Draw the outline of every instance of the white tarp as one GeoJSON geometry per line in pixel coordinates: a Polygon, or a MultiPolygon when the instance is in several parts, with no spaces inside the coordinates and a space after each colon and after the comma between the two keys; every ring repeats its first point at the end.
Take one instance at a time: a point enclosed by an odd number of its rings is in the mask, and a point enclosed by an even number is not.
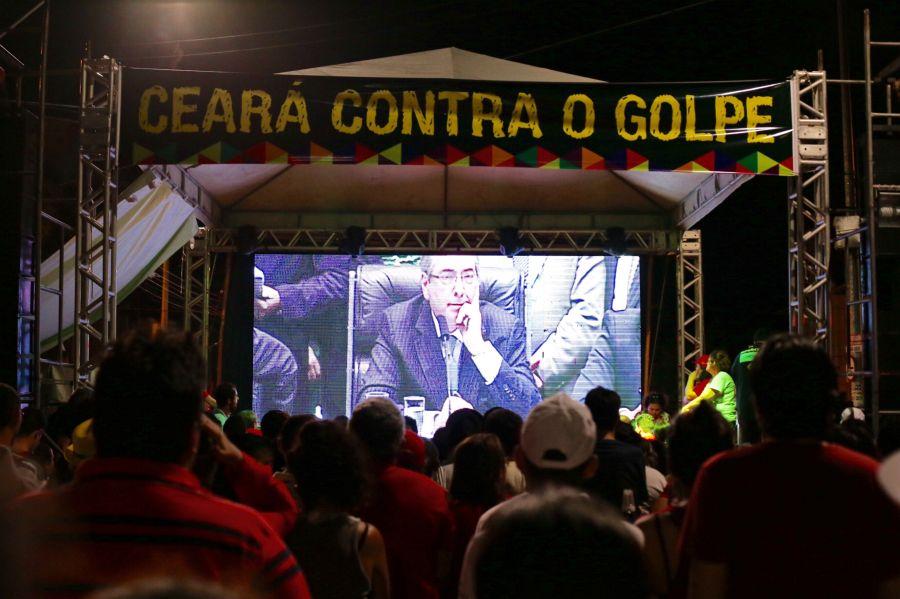
{"type": "Polygon", "coordinates": [[[595,79],[498,58],[453,47],[319,67],[315,67],[280,73],[286,75],[311,75],[340,77],[450,79],[525,82],[585,83],[602,81],[595,79]]]}
{"type": "MultiPolygon", "coordinates": [[[[119,303],[174,253],[182,248],[196,233],[197,225],[193,207],[166,182],[153,179],[152,174],[147,171],[123,193],[117,207],[116,286],[117,296],[119,303]]],[[[75,241],[73,237],[64,245],[62,332],[63,341],[72,335],[74,322],[75,252],[75,241]]],[[[42,352],[56,345],[59,330],[58,311],[60,297],[51,293],[41,293],[40,339],[42,352]]],[[[59,250],[42,262],[41,282],[44,287],[59,289],[59,250]]],[[[91,299],[99,297],[102,289],[91,284],[91,299]]],[[[100,272],[100,260],[95,261],[96,272],[100,272]]],[[[99,317],[99,313],[91,315],[93,321],[99,317]]]]}

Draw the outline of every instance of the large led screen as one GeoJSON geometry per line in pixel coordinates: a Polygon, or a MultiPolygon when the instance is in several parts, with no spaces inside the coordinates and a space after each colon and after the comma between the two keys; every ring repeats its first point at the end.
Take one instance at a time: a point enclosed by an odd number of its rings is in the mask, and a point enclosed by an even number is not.
{"type": "Polygon", "coordinates": [[[562,390],[579,400],[595,385],[617,390],[626,408],[638,406],[641,394],[640,266],[638,257],[580,256],[486,256],[460,255],[350,257],[341,255],[257,254],[255,261],[253,353],[253,410],[260,416],[273,408],[291,413],[314,413],[326,418],[348,413],[356,403],[370,396],[388,397],[416,417],[425,433],[451,411],[469,405],[482,412],[499,405],[523,415],[542,398],[562,390]]]}

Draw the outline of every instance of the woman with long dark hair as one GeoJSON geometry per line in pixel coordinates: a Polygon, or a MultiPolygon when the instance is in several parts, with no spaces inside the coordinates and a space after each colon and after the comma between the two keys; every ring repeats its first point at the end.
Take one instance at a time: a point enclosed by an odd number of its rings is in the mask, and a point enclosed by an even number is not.
{"type": "Polygon", "coordinates": [[[313,421],[304,425],[299,434],[299,443],[289,457],[289,467],[296,480],[301,507],[301,513],[294,529],[286,536],[286,543],[294,552],[304,572],[312,594],[318,599],[389,598],[389,576],[383,537],[375,527],[351,515],[361,505],[369,485],[363,454],[355,437],[343,427],[331,421],[313,421]]]}
{"type": "Polygon", "coordinates": [[[445,595],[455,597],[459,577],[466,548],[474,533],[479,519],[483,513],[505,499],[503,490],[506,478],[506,457],[499,439],[495,434],[479,433],[465,438],[456,448],[454,454],[454,470],[449,492],[449,506],[454,515],[456,526],[454,537],[450,580],[445,595]]]}

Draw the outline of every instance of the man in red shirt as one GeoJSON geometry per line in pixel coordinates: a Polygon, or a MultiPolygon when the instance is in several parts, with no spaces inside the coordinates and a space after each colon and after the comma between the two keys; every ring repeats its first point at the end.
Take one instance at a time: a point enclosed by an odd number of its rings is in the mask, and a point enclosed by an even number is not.
{"type": "Polygon", "coordinates": [[[438,599],[443,579],[449,574],[453,535],[453,522],[444,489],[424,475],[396,466],[396,460],[404,434],[404,421],[398,409],[390,400],[373,398],[360,403],[354,411],[350,423],[350,429],[362,442],[369,454],[373,465],[375,483],[371,500],[361,515],[364,520],[373,524],[382,534],[386,546],[391,585],[391,594],[394,599],[438,599]]]}
{"type": "Polygon", "coordinates": [[[710,459],[700,471],[689,504],[681,541],[681,564],[689,564],[688,596],[692,598],[733,597],[877,597],[900,575],[896,545],[900,529],[900,515],[879,487],[876,478],[877,462],[863,455],[822,441],[832,421],[837,400],[836,372],[824,350],[799,337],[784,335],[771,339],[756,358],[750,372],[758,416],[765,439],[760,444],[726,452],[710,459]]]}
{"type": "MultiPolygon", "coordinates": [[[[292,554],[257,510],[219,498],[204,489],[190,470],[201,436],[202,357],[188,335],[138,330],[118,342],[104,360],[97,380],[94,426],[97,457],[81,464],[73,484],[53,492],[27,496],[12,507],[13,518],[24,523],[27,543],[23,549],[26,580],[36,597],[81,597],[101,588],[141,579],[160,577],[217,581],[230,588],[281,598],[309,597],[307,586],[292,554]]],[[[211,421],[204,425],[214,452],[239,495],[253,497],[261,509],[271,510],[276,521],[283,520],[292,503],[283,491],[246,488],[270,484],[271,478],[261,466],[235,448],[211,421]]]]}

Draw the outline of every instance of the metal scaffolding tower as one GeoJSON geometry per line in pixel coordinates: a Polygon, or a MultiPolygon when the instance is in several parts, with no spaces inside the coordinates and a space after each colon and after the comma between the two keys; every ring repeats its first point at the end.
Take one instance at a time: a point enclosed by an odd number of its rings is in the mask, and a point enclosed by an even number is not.
{"type": "Polygon", "coordinates": [[[192,334],[200,347],[204,360],[205,368],[204,379],[208,381],[209,365],[210,311],[210,293],[212,270],[212,263],[208,245],[207,229],[200,229],[195,237],[182,250],[183,264],[183,288],[184,300],[183,330],[192,334]]]}
{"type": "MultiPolygon", "coordinates": [[[[23,400],[42,408],[42,386],[45,368],[53,366],[70,369],[72,364],[67,362],[63,346],[59,344],[54,358],[42,357],[41,344],[41,304],[45,295],[55,296],[58,327],[55,333],[56,339],[62,338],[64,242],[73,228],[44,210],[44,172],[47,120],[47,67],[51,9],[49,0],[41,0],[0,33],[1,40],[36,16],[41,18],[38,67],[31,66],[36,75],[35,101],[26,100],[31,94],[24,89],[31,74],[26,71],[26,63],[0,43],[0,59],[9,70],[12,92],[8,113],[22,122],[22,167],[19,173],[22,191],[18,222],[20,242],[19,246],[18,303],[16,328],[17,336],[16,386],[23,400]],[[42,282],[42,270],[45,229],[58,231],[59,279],[50,285],[42,282]]],[[[54,385],[63,381],[47,380],[54,385]]]]}
{"type": "Polygon", "coordinates": [[[792,91],[798,111],[794,116],[794,127],[798,141],[797,158],[797,176],[789,183],[788,202],[789,254],[789,325],[791,331],[811,338],[827,347],[829,336],[829,319],[830,209],[828,183],[828,145],[826,103],[826,77],[823,71],[796,71],[792,80],[792,91]]]}
{"type": "Polygon", "coordinates": [[[894,119],[900,119],[900,114],[892,110],[892,81],[885,78],[892,73],[886,71],[897,69],[897,60],[873,78],[872,67],[872,49],[879,47],[900,47],[900,41],[872,41],[871,36],[870,12],[864,10],[864,68],[866,124],[865,168],[863,204],[860,216],[863,225],[860,229],[860,296],[857,302],[859,309],[860,338],[864,347],[864,363],[858,366],[854,374],[869,381],[869,409],[875,434],[879,432],[882,416],[900,416],[900,410],[883,408],[881,393],[884,376],[900,374],[886,372],[882,369],[879,351],[879,339],[885,332],[879,329],[878,274],[879,236],[884,234],[881,229],[888,219],[893,219],[895,228],[899,224],[896,218],[900,213],[900,185],[881,182],[874,140],[876,132],[891,132],[900,130],[894,127],[894,119]],[[882,111],[876,111],[873,107],[873,86],[877,83],[886,87],[882,111]]]}
{"type": "Polygon", "coordinates": [[[696,361],[704,352],[703,284],[702,271],[701,235],[699,230],[688,230],[683,233],[679,249],[676,275],[677,279],[678,307],[677,337],[679,364],[679,390],[683,389],[696,361]]]}
{"type": "Polygon", "coordinates": [[[81,120],[79,150],[76,244],[75,311],[74,344],[75,357],[74,384],[78,386],[91,386],[91,372],[98,366],[98,358],[116,335],[116,202],[118,190],[118,169],[121,90],[121,67],[115,60],[107,58],[83,60],[81,66],[81,120]]]}

